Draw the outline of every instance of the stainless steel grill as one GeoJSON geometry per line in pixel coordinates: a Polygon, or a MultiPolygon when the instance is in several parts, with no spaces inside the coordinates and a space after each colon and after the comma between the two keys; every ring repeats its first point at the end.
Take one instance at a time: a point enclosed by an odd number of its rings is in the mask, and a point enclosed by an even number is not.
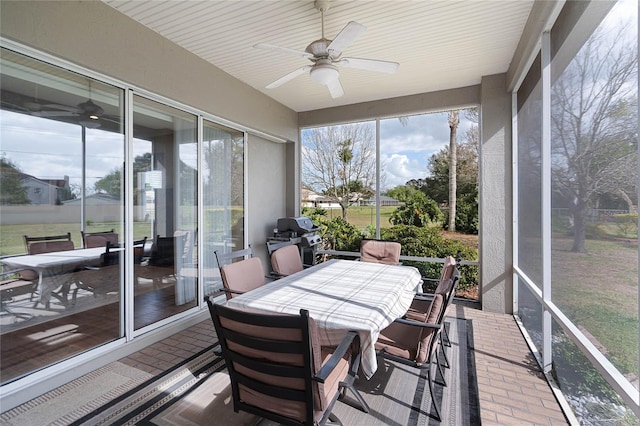
{"type": "Polygon", "coordinates": [[[289,241],[300,246],[301,256],[304,264],[313,264],[315,257],[315,247],[322,242],[322,238],[316,232],[321,228],[316,226],[310,217],[288,217],[277,219],[277,226],[274,230],[274,235],[268,238],[266,242],[271,243],[289,241]]]}

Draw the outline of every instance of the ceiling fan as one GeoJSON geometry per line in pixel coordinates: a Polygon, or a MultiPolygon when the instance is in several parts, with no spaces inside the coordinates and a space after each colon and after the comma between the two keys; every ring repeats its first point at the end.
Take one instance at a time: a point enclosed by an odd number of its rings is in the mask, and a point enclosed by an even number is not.
{"type": "Polygon", "coordinates": [[[89,128],[97,128],[101,125],[100,120],[107,118],[103,116],[105,110],[90,99],[86,101],[80,103],[76,106],[70,106],[59,104],[37,104],[35,110],[31,112],[32,115],[42,117],[54,117],[75,116],[80,118],[79,123],[89,128]]]}
{"type": "Polygon", "coordinates": [[[324,35],[324,14],[329,8],[331,0],[316,0],[313,5],[321,12],[322,20],[322,37],[309,44],[304,51],[295,50],[263,43],[259,43],[253,46],[257,48],[278,51],[304,57],[310,60],[312,64],[301,67],[287,74],[265,87],[269,89],[275,88],[308,71],[312,80],[327,86],[332,98],[337,98],[343,95],[344,91],[339,79],[339,70],[337,66],[347,67],[392,74],[396,72],[399,66],[397,62],[358,58],[341,57],[342,51],[352,44],[358,36],[367,30],[363,25],[353,21],[349,22],[337,35],[333,40],[326,39],[324,35]]]}

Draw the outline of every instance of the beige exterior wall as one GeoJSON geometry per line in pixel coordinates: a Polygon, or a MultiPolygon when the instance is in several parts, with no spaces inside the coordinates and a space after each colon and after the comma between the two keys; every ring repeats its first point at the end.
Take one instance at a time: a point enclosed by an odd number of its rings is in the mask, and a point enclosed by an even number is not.
{"type": "Polygon", "coordinates": [[[512,263],[512,222],[511,125],[511,95],[507,92],[506,74],[482,77],[481,92],[481,116],[480,129],[481,133],[479,169],[479,231],[480,284],[481,300],[483,309],[494,312],[505,313],[513,313],[512,263]]]}

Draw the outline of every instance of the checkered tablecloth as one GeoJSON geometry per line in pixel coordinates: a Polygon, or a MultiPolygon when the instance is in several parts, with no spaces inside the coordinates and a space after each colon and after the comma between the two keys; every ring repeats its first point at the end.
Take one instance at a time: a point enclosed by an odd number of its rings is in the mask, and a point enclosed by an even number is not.
{"type": "Polygon", "coordinates": [[[318,324],[322,345],[338,345],[348,330],[355,330],[360,334],[362,355],[361,368],[366,377],[370,378],[377,369],[377,364],[374,344],[381,330],[406,313],[415,294],[420,288],[422,281],[419,271],[413,267],[387,265],[346,260],[331,260],[287,277],[274,281],[245,294],[233,298],[225,303],[230,307],[247,308],[280,313],[299,314],[300,309],[306,309],[318,324]]]}

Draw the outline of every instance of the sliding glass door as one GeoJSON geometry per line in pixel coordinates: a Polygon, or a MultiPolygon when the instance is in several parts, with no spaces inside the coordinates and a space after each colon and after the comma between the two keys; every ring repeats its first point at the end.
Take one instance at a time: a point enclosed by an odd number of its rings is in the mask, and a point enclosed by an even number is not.
{"type": "Polygon", "coordinates": [[[134,328],[138,329],[193,307],[197,305],[197,258],[194,250],[197,245],[197,175],[198,165],[196,132],[197,116],[139,96],[133,96],[133,119],[134,185],[136,189],[134,227],[134,240],[146,239],[144,254],[135,266],[134,302],[134,328]]]}
{"type": "Polygon", "coordinates": [[[114,244],[114,253],[119,254],[118,244],[124,235],[124,179],[125,143],[123,127],[123,90],[88,77],[3,49],[1,59],[0,97],[2,101],[0,112],[0,202],[2,209],[0,220],[0,261],[2,265],[1,312],[0,320],[1,374],[3,383],[123,336],[124,328],[120,313],[123,301],[124,268],[118,257],[107,266],[104,255],[107,237],[94,238],[91,245],[82,237],[97,232],[104,233],[114,244]]]}

